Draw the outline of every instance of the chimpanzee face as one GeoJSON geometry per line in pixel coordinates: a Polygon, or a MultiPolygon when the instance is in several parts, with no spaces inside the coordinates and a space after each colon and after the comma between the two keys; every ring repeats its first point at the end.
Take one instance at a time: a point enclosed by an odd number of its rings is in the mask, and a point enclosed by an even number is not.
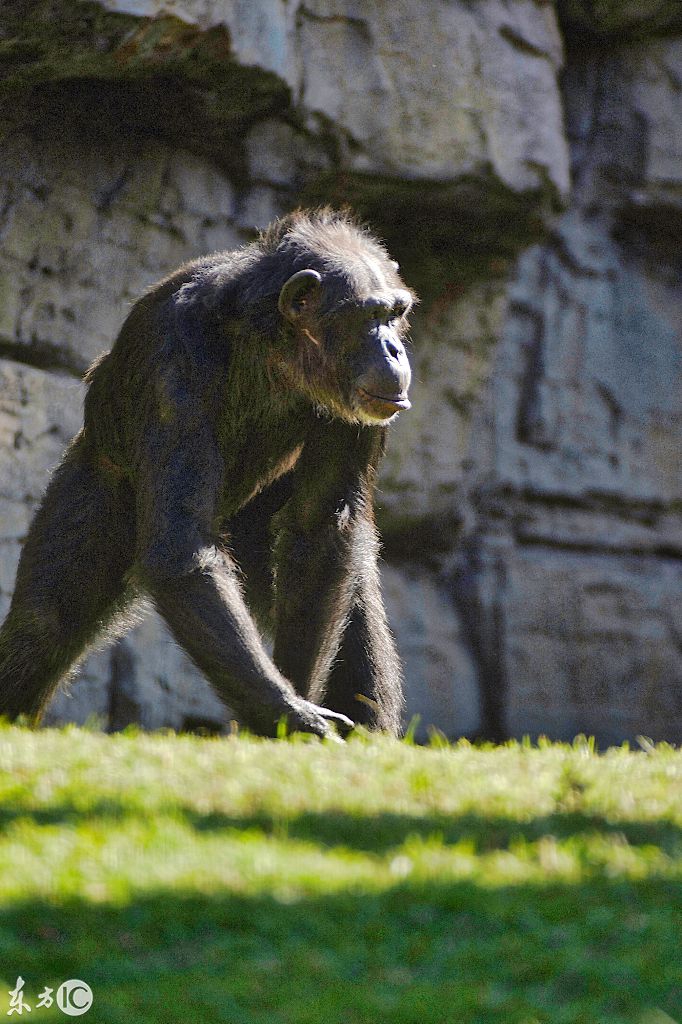
{"type": "Polygon", "coordinates": [[[408,327],[407,318],[415,297],[401,282],[394,262],[386,260],[386,272],[366,274],[361,282],[348,281],[351,276],[306,269],[295,273],[283,286],[279,299],[280,311],[299,337],[298,382],[316,405],[345,420],[373,425],[387,425],[400,411],[410,409],[408,394],[412,373],[404,345],[408,327]]]}

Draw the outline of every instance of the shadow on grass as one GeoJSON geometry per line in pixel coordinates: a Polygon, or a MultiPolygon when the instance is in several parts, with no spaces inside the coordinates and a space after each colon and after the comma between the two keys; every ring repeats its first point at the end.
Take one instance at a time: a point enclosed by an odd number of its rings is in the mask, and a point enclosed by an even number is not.
{"type": "MultiPolygon", "coordinates": [[[[649,1024],[648,1011],[667,1013],[674,1021],[682,1003],[679,941],[681,886],[657,880],[642,884],[601,881],[577,885],[520,885],[489,889],[467,882],[399,885],[381,893],[350,892],[323,897],[278,900],[269,895],[250,896],[158,889],[116,906],[77,901],[58,903],[36,900],[11,905],[0,912],[0,962],[7,990],[21,974],[29,1003],[46,984],[56,989],[67,978],[82,978],[94,989],[95,1005],[86,1019],[100,1024],[228,1022],[238,1024],[356,1024],[389,1021],[393,1024],[531,1024],[649,1024]]],[[[31,1019],[49,1020],[41,1009],[31,1019]]],[[[0,991],[0,1015],[6,1011],[0,991]]]]}
{"type": "MultiPolygon", "coordinates": [[[[63,1020],[63,1014],[35,1008],[37,992],[74,976],[90,983],[96,1002],[84,1020],[99,1024],[213,1024],[489,1024],[664,1024],[682,1020],[682,965],[679,954],[682,927],[682,881],[651,878],[618,882],[603,876],[567,883],[486,886],[470,881],[404,879],[381,892],[352,889],[319,897],[289,893],[244,895],[221,888],[211,892],[159,887],[136,894],[119,904],[35,899],[8,904],[0,914],[0,1016],[5,1016],[7,991],[21,974],[34,1021],[63,1020]]],[[[561,837],[597,831],[622,833],[631,845],[653,844],[673,854],[682,844],[682,831],[668,822],[613,824],[601,818],[571,813],[536,818],[524,823],[506,818],[309,813],[285,819],[205,815],[170,805],[157,811],[176,815],[198,831],[261,829],[307,840],[323,847],[340,845],[374,854],[399,846],[409,837],[439,835],[449,844],[467,837],[478,850],[503,850],[520,837],[530,841],[548,833],[561,837]]],[[[2,827],[21,817],[46,825],[99,818],[112,821],[152,813],[104,800],[84,810],[70,803],[43,810],[2,810],[2,827]]]]}

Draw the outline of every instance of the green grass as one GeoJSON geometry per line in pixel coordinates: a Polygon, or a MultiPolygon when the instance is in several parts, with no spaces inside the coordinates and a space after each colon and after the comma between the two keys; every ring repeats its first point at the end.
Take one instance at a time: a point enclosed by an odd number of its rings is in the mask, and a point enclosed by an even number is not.
{"type": "Polygon", "coordinates": [[[682,1021],[682,752],[664,746],[636,752],[616,748],[598,756],[589,744],[425,747],[361,736],[345,744],[134,734],[108,736],[73,728],[35,732],[6,726],[0,732],[0,1016],[4,1018],[17,976],[22,975],[33,1022],[66,1020],[59,1008],[36,1008],[38,992],[75,976],[91,984],[96,1002],[83,1020],[96,1024],[228,1022],[232,1024],[484,1024],[668,1024],[682,1021]]]}

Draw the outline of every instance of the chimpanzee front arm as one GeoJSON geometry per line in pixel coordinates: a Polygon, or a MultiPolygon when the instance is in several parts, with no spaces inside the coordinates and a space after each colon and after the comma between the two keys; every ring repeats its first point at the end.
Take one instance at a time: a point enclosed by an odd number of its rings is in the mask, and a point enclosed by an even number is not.
{"type": "Polygon", "coordinates": [[[162,425],[148,433],[138,484],[138,571],[140,580],[169,626],[176,639],[246,726],[265,735],[275,735],[279,720],[285,717],[291,730],[312,732],[322,736],[331,734],[330,721],[345,731],[352,725],[347,719],[310,703],[296,693],[268,655],[244,601],[236,568],[229,554],[216,541],[214,519],[222,486],[222,460],[208,424],[194,421],[182,444],[176,443],[173,434],[178,424],[162,425]],[[188,436],[192,438],[191,447],[185,442],[188,436]]]}

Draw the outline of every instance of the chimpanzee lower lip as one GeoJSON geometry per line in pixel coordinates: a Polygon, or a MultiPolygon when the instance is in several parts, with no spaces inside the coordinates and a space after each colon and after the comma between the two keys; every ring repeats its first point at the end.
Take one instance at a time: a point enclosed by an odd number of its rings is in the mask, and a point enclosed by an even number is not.
{"type": "Polygon", "coordinates": [[[407,410],[412,406],[406,394],[391,395],[391,396],[373,394],[361,387],[357,389],[360,397],[363,402],[375,403],[377,402],[394,407],[396,409],[407,410]]]}

